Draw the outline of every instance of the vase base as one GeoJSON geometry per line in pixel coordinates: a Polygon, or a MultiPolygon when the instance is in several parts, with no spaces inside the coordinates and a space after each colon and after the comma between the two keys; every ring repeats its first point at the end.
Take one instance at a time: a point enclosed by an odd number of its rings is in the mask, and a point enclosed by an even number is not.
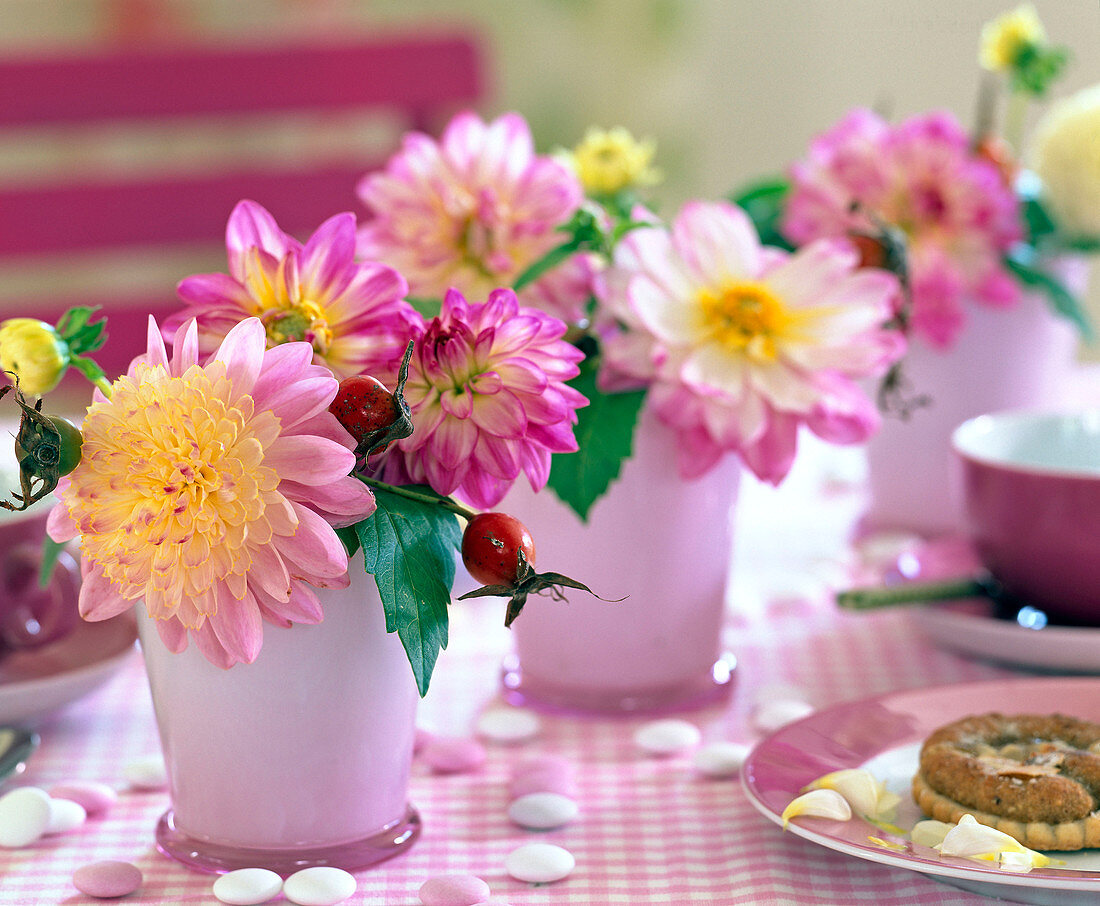
{"type": "Polygon", "coordinates": [[[673,713],[710,706],[728,698],[732,692],[735,680],[736,658],[732,653],[723,652],[714,663],[710,671],[696,678],[672,686],[630,691],[588,687],[566,687],[540,681],[524,674],[517,656],[513,653],[505,659],[501,667],[502,697],[510,704],[524,706],[548,713],[572,715],[649,715],[673,713]]]}
{"type": "Polygon", "coordinates": [[[368,837],[335,845],[284,849],[280,848],[254,848],[230,846],[214,843],[187,835],[175,827],[173,810],[169,809],[161,817],[156,828],[156,846],[162,854],[195,870],[210,873],[223,873],[241,868],[262,867],[274,871],[284,877],[302,869],[317,866],[333,866],[349,871],[360,870],[404,852],[419,836],[421,825],[419,814],[410,804],[401,819],[368,837]]]}

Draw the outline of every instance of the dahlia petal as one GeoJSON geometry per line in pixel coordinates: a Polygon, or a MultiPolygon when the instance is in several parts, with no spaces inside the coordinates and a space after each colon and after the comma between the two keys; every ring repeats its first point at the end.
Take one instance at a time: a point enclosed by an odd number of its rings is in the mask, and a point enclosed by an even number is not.
{"type": "MultiPolygon", "coordinates": [[[[74,521],[68,506],[61,502],[50,509],[47,518],[46,530],[47,534],[53,541],[63,543],[79,536],[80,532],[78,524],[74,521]]],[[[59,482],[58,493],[62,493],[63,489],[59,482]]]]}
{"type": "Polygon", "coordinates": [[[223,594],[216,612],[207,619],[206,624],[210,626],[222,647],[233,660],[246,663],[252,663],[258,655],[262,645],[263,631],[262,618],[258,607],[250,594],[240,601],[223,594]]]}
{"type": "Polygon", "coordinates": [[[262,323],[256,318],[250,318],[240,322],[226,336],[211,360],[225,363],[227,377],[232,381],[239,393],[251,393],[262,368],[266,343],[266,334],[262,323]]]}
{"type": "Polygon", "coordinates": [[[346,284],[348,277],[348,265],[354,257],[356,224],[354,214],[344,212],[333,216],[324,221],[306,242],[301,251],[301,278],[304,283],[325,292],[346,284]]]}
{"type": "MultiPolygon", "coordinates": [[[[261,610],[269,620],[274,617],[279,622],[313,625],[322,622],[324,614],[319,599],[311,587],[303,582],[294,582],[290,596],[286,601],[279,601],[259,593],[255,594],[261,610]]],[[[338,583],[333,583],[332,587],[336,587],[338,583]]]]}
{"type": "Polygon", "coordinates": [[[747,215],[741,208],[727,202],[688,202],[673,225],[673,243],[683,260],[703,282],[742,277],[754,277],[760,273],[760,246],[758,237],[747,215]]]}
{"type": "Polygon", "coordinates": [[[178,619],[173,617],[165,619],[155,619],[154,624],[162,641],[170,651],[177,654],[187,649],[188,641],[188,631],[178,619]]]}
{"type": "Polygon", "coordinates": [[[347,554],[340,539],[322,517],[303,505],[291,502],[299,522],[298,531],[292,536],[279,538],[279,551],[290,567],[292,578],[304,578],[304,573],[309,573],[311,584],[319,584],[312,579],[333,579],[346,575],[348,564],[347,554]]]}
{"type": "Polygon", "coordinates": [[[238,660],[222,645],[208,619],[200,627],[189,630],[197,646],[205,658],[216,667],[227,670],[236,664],[238,660]]]}
{"type": "Polygon", "coordinates": [[[340,481],[321,486],[300,484],[286,479],[280,483],[280,490],[289,500],[305,504],[316,511],[335,529],[353,524],[366,518],[377,509],[375,499],[369,487],[354,477],[348,476],[340,481]]]}
{"type": "Polygon", "coordinates": [[[343,446],[325,438],[312,435],[283,435],[267,447],[264,458],[265,465],[274,470],[283,478],[309,484],[324,484],[340,480],[353,470],[355,462],[354,454],[343,446]]]}
{"type": "Polygon", "coordinates": [[[178,297],[188,305],[205,309],[228,305],[245,312],[249,298],[243,286],[229,275],[218,273],[205,273],[190,276],[179,282],[176,289],[178,297]]]}
{"type": "Polygon", "coordinates": [[[261,205],[245,199],[237,204],[231,214],[227,225],[226,240],[229,257],[230,274],[242,283],[244,273],[243,258],[252,248],[259,248],[277,259],[283,258],[290,246],[288,238],[279,228],[273,217],[261,205]]]}
{"type": "MultiPolygon", "coordinates": [[[[141,361],[151,366],[159,366],[169,371],[171,366],[164,340],[154,318],[150,315],[147,322],[147,351],[142,355],[135,358],[134,363],[141,361]]],[[[132,363],[128,373],[133,374],[134,365],[132,363]]]]}
{"type": "Polygon", "coordinates": [[[127,610],[133,605],[133,601],[124,598],[106,576],[98,565],[93,565],[82,570],[82,579],[78,601],[78,608],[82,618],[91,622],[106,620],[127,610]]]}

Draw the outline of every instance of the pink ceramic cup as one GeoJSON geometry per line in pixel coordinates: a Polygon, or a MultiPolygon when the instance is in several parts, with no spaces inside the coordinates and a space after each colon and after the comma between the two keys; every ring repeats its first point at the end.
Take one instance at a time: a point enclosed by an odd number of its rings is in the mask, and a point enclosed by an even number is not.
{"type": "Polygon", "coordinates": [[[968,532],[983,564],[1010,594],[1045,611],[1053,620],[1100,626],[1100,411],[1071,413],[1013,411],[979,416],[960,425],[953,433],[952,444],[959,467],[959,490],[968,532]]]}

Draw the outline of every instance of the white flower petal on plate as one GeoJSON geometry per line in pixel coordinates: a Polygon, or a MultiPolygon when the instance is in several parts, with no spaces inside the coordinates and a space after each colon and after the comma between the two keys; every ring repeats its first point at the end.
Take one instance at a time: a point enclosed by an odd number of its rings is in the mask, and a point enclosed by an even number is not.
{"type": "Polygon", "coordinates": [[[910,836],[913,843],[933,848],[941,844],[949,831],[957,825],[933,819],[927,819],[919,822],[912,829],[910,836]]]}
{"type": "Polygon", "coordinates": [[[807,789],[829,789],[837,792],[844,797],[854,811],[873,821],[888,821],[893,820],[900,797],[886,789],[885,785],[865,769],[844,769],[827,774],[810,784],[807,789]]]}
{"type": "Polygon", "coordinates": [[[980,823],[970,814],[962,816],[957,826],[950,830],[942,842],[935,848],[943,855],[995,862],[1010,870],[1025,871],[1050,864],[1051,858],[1025,847],[1009,835],[980,823]]]}
{"type": "Polygon", "coordinates": [[[846,799],[834,790],[824,789],[816,789],[796,797],[784,810],[782,814],[783,825],[785,829],[791,818],[800,816],[829,818],[844,821],[851,820],[852,810],[846,799]]]}

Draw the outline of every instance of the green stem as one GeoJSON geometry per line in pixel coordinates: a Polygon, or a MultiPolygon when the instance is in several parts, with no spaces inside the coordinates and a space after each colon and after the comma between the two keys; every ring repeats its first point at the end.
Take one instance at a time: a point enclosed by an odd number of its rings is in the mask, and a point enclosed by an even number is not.
{"type": "Polygon", "coordinates": [[[990,591],[989,583],[980,578],[962,578],[939,581],[905,583],[887,587],[859,588],[837,593],[836,604],[843,609],[860,611],[905,604],[910,604],[988,596],[990,591]]]}
{"type": "Polygon", "coordinates": [[[111,382],[104,377],[99,377],[94,380],[94,384],[107,398],[111,398],[111,391],[112,387],[111,382]]]}
{"type": "Polygon", "coordinates": [[[1020,90],[1011,90],[1008,99],[1005,120],[1005,137],[1017,159],[1021,156],[1025,119],[1028,101],[1026,93],[1020,90]]]}
{"type": "Polygon", "coordinates": [[[440,506],[469,521],[478,514],[447,497],[436,497],[420,493],[405,486],[396,486],[361,475],[355,476],[369,487],[386,491],[416,501],[427,504],[440,506]]]}

